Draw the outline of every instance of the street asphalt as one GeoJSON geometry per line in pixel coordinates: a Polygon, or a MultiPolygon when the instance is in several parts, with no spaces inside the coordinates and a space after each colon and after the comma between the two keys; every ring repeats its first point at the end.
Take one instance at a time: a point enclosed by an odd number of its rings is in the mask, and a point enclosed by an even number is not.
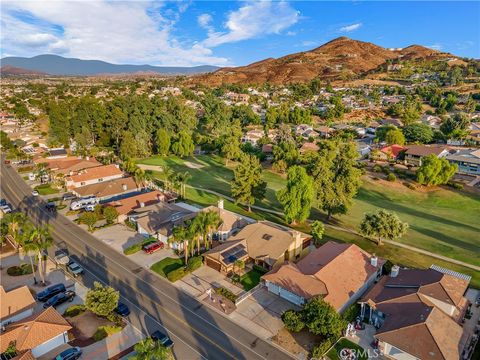
{"type": "Polygon", "coordinates": [[[176,359],[270,359],[274,360],[293,359],[291,355],[276,346],[257,337],[210,307],[178,289],[166,280],[139,266],[107,245],[103,243],[62,215],[49,213],[44,210],[45,202],[40,198],[31,195],[32,190],[10,165],[5,165],[2,157],[0,177],[1,197],[6,198],[17,209],[24,211],[38,224],[49,224],[57,247],[65,250],[71,255],[77,258],[86,271],[81,281],[87,286],[91,286],[95,280],[111,286],[120,291],[123,301],[128,304],[132,312],[129,319],[135,327],[148,335],[155,330],[166,330],[175,342],[174,353],[176,359]]]}

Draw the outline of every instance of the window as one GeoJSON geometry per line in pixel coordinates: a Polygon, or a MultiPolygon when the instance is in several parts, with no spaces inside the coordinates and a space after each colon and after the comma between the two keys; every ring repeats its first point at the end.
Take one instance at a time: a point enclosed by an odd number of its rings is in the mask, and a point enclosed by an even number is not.
{"type": "Polygon", "coordinates": [[[99,178],[98,181],[98,182],[102,182],[103,180],[103,178],[99,178]]]}

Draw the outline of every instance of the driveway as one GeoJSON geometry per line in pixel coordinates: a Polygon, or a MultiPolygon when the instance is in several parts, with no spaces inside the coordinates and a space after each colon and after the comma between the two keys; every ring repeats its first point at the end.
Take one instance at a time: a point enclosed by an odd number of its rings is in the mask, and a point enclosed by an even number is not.
{"type": "MultiPolygon", "coordinates": [[[[100,229],[94,232],[93,235],[122,254],[125,249],[137,243],[144,241],[145,237],[142,235],[122,224],[117,224],[115,225],[100,229]]],[[[148,269],[153,264],[167,257],[175,257],[172,249],[163,249],[151,254],[147,254],[142,251],[127,256],[141,267],[148,269]]]]}
{"type": "Polygon", "coordinates": [[[174,284],[196,297],[203,295],[209,289],[214,288],[223,287],[228,289],[237,295],[243,291],[243,289],[226,280],[225,276],[219,272],[205,265],[191,273],[188,274],[174,284]]]}

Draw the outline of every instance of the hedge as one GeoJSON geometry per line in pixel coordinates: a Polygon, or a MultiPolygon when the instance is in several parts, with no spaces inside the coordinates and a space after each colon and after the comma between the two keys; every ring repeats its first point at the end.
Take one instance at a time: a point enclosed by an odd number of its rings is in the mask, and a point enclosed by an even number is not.
{"type": "Polygon", "coordinates": [[[256,264],[254,264],[252,268],[255,270],[259,272],[266,273],[268,272],[268,270],[256,264]]]}
{"type": "MultiPolygon", "coordinates": [[[[130,246],[124,249],[123,253],[126,255],[130,255],[142,250],[142,247],[147,244],[152,242],[156,242],[156,240],[151,238],[148,238],[148,239],[130,246]]],[[[115,224],[109,224],[109,226],[113,225],[115,224]]]]}
{"type": "Polygon", "coordinates": [[[94,341],[99,341],[113,334],[121,331],[123,327],[117,326],[110,326],[106,325],[108,326],[99,326],[93,336],[94,341]]]}
{"type": "Polygon", "coordinates": [[[235,303],[236,299],[237,299],[237,295],[234,294],[234,293],[227,289],[223,287],[218,287],[220,288],[215,289],[215,292],[220,295],[221,295],[227,299],[235,303]]]}
{"type": "Polygon", "coordinates": [[[194,271],[202,266],[203,262],[202,257],[200,256],[195,256],[197,257],[192,257],[188,259],[187,268],[188,271],[190,272],[194,271]]]}
{"type": "Polygon", "coordinates": [[[167,278],[170,282],[174,282],[182,278],[186,275],[186,271],[185,271],[184,267],[182,267],[175,270],[171,271],[167,274],[167,278]]]}
{"type": "MultiPolygon", "coordinates": [[[[20,276],[25,275],[32,274],[32,268],[30,264],[28,264],[24,263],[26,264],[22,264],[19,266],[13,266],[8,268],[7,270],[7,274],[11,276],[20,276]]],[[[34,269],[36,270],[36,268],[34,265],[34,269]]]]}
{"type": "Polygon", "coordinates": [[[63,316],[68,317],[74,317],[86,311],[86,309],[85,305],[73,305],[68,308],[65,311],[63,315],[63,316]]]}

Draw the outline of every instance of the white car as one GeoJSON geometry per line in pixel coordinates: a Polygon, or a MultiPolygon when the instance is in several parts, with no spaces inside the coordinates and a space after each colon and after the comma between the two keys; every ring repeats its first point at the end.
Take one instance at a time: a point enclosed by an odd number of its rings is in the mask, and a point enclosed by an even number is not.
{"type": "Polygon", "coordinates": [[[95,211],[95,205],[87,205],[84,209],[86,210],[84,211],[91,212],[95,211]]]}
{"type": "Polygon", "coordinates": [[[34,197],[39,196],[39,192],[37,190],[33,190],[32,192],[32,196],[36,196],[34,197]]]}

